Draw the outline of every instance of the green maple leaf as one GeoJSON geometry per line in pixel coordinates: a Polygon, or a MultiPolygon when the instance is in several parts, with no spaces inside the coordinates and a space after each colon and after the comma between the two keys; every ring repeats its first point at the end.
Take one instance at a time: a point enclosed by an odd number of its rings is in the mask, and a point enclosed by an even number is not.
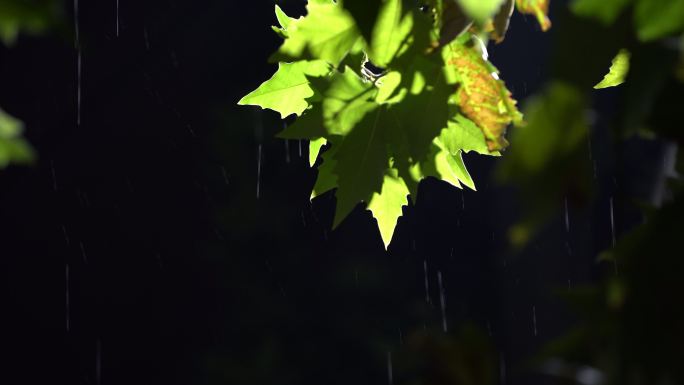
{"type": "Polygon", "coordinates": [[[472,41],[459,39],[443,49],[443,53],[447,65],[459,84],[458,90],[455,97],[462,114],[474,122],[483,132],[490,151],[497,151],[505,148],[508,144],[504,137],[506,128],[512,123],[518,123],[522,122],[522,116],[516,106],[516,102],[512,97],[510,92],[498,77],[498,72],[494,66],[486,60],[478,50],[472,45],[472,41]]]}
{"type": "Polygon", "coordinates": [[[404,13],[402,7],[402,0],[384,0],[380,9],[378,17],[373,30],[368,51],[367,53],[370,60],[376,65],[382,67],[387,67],[393,59],[399,55],[402,48],[405,49],[408,45],[408,40],[413,28],[413,13],[404,13]]]}
{"type": "Polygon", "coordinates": [[[593,89],[601,89],[618,86],[624,83],[629,71],[630,65],[630,55],[629,51],[622,49],[613,60],[609,72],[600,83],[599,82],[593,89]]]}
{"type": "Polygon", "coordinates": [[[377,107],[377,104],[372,102],[378,91],[374,84],[362,80],[351,68],[346,67],[343,73],[336,73],[330,78],[325,80],[319,87],[324,88],[321,92],[323,99],[322,103],[323,119],[327,132],[331,135],[347,135],[365,115],[377,107]]]}
{"type": "Polygon", "coordinates": [[[373,194],[368,205],[368,208],[376,219],[383,243],[386,249],[391,241],[398,219],[403,213],[402,207],[408,205],[408,197],[409,191],[403,179],[398,176],[398,171],[393,168],[389,168],[385,173],[382,185],[381,191],[373,194]]]}
{"type": "Polygon", "coordinates": [[[352,16],[355,21],[358,28],[363,37],[367,41],[371,41],[371,39],[374,27],[383,2],[382,0],[345,0],[343,6],[352,16]]]}
{"type": "Polygon", "coordinates": [[[321,149],[328,141],[324,138],[319,138],[310,141],[309,146],[309,163],[312,168],[315,164],[321,149]]]}
{"type": "Polygon", "coordinates": [[[386,129],[391,123],[391,118],[386,107],[380,107],[365,116],[358,124],[343,140],[334,157],[336,163],[333,171],[337,176],[338,187],[336,195],[337,199],[337,205],[334,222],[334,227],[338,226],[341,222],[360,201],[368,202],[374,193],[380,192],[385,172],[389,165],[389,155],[387,149],[386,129]]]}
{"type": "MultiPolygon", "coordinates": [[[[483,24],[498,12],[505,0],[456,0],[459,4],[462,10],[472,19],[479,24],[483,24]]],[[[446,0],[450,2],[455,0],[446,0]]]]}
{"type": "Polygon", "coordinates": [[[467,170],[462,158],[462,151],[453,154],[441,143],[439,139],[435,139],[431,145],[429,155],[422,161],[410,165],[404,170],[400,170],[405,181],[414,200],[417,199],[418,185],[425,178],[432,177],[445,182],[457,188],[462,188],[462,183],[475,191],[475,186],[474,182],[467,170]]]}
{"type": "Polygon", "coordinates": [[[342,61],[347,54],[361,46],[362,48],[363,40],[354,20],[350,14],[341,6],[331,0],[329,1],[318,0],[307,3],[307,15],[296,19],[287,18],[286,27],[281,24],[287,37],[277,52],[271,57],[272,61],[310,58],[324,60],[336,66],[342,61]]]}
{"type": "Polygon", "coordinates": [[[332,69],[329,64],[321,60],[314,61],[300,61],[293,63],[280,63],[277,71],[272,77],[239,101],[238,105],[255,105],[265,109],[270,109],[279,112],[283,119],[292,114],[301,115],[309,106],[307,99],[315,95],[307,76],[314,77],[327,76],[332,69]]]}
{"type": "Polygon", "coordinates": [[[332,146],[322,154],[322,163],[319,165],[317,178],[310,197],[312,199],[338,187],[338,178],[334,171],[337,164],[335,157],[337,150],[340,146],[332,146]]]}
{"type": "Polygon", "coordinates": [[[440,141],[451,154],[456,154],[461,151],[466,152],[474,151],[474,152],[485,155],[500,155],[496,152],[490,152],[486,143],[484,135],[474,122],[459,114],[454,118],[449,120],[447,128],[443,129],[439,137],[440,141]]]}

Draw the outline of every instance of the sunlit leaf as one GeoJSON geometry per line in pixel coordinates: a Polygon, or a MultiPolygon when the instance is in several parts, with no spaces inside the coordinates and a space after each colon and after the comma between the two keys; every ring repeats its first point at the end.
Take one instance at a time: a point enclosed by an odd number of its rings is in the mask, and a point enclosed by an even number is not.
{"type": "Polygon", "coordinates": [[[328,141],[324,138],[319,138],[310,141],[309,146],[309,163],[312,168],[315,164],[321,149],[328,141]]]}
{"type": "Polygon", "coordinates": [[[474,151],[480,154],[489,155],[497,155],[489,151],[484,135],[474,122],[461,115],[457,115],[456,117],[448,122],[447,128],[443,129],[440,135],[439,139],[446,149],[452,154],[456,154],[461,151],[466,152],[474,151]]]}
{"type": "Polygon", "coordinates": [[[510,92],[498,77],[496,70],[477,50],[466,44],[459,44],[455,42],[446,47],[447,64],[455,71],[459,84],[456,99],[462,113],[476,124],[483,132],[490,151],[497,151],[505,148],[508,144],[504,137],[505,131],[509,124],[516,122],[520,122],[522,117],[516,106],[516,102],[511,96],[510,92]]]}
{"type": "Polygon", "coordinates": [[[545,31],[549,30],[551,27],[551,22],[547,15],[548,15],[549,1],[551,0],[516,0],[516,7],[519,12],[526,14],[530,14],[535,16],[542,30],[545,31]]]}
{"type": "Polygon", "coordinates": [[[398,176],[398,171],[392,168],[387,170],[383,180],[381,191],[374,193],[368,205],[368,209],[376,219],[385,248],[387,248],[392,239],[398,219],[403,214],[402,207],[408,205],[408,197],[409,191],[403,179],[398,176]]]}
{"type": "Polygon", "coordinates": [[[284,118],[292,114],[301,115],[309,105],[306,99],[314,95],[314,91],[310,86],[308,76],[314,77],[325,76],[330,72],[331,68],[325,61],[317,60],[315,61],[301,61],[293,63],[279,63],[279,68],[272,78],[262,84],[258,88],[241,99],[237,104],[244,105],[255,105],[265,109],[270,109],[278,112],[284,118]]]}
{"type": "MultiPolygon", "coordinates": [[[[372,195],[381,191],[384,176],[389,164],[389,155],[387,149],[387,129],[391,124],[391,117],[386,108],[382,107],[366,115],[342,142],[334,157],[336,164],[333,171],[337,176],[338,187],[336,195],[337,199],[337,204],[334,222],[334,227],[337,227],[359,202],[368,202],[372,195]]],[[[332,146],[339,145],[335,142],[332,146]]]]}
{"type": "Polygon", "coordinates": [[[324,60],[334,65],[339,64],[342,60],[362,38],[351,15],[338,4],[331,1],[310,1],[307,6],[307,15],[298,19],[292,19],[287,22],[287,37],[283,44],[271,60],[287,60],[307,58],[324,60]]]}
{"type": "Polygon", "coordinates": [[[498,12],[505,0],[457,0],[459,4],[467,16],[468,16],[476,22],[482,24],[491,18],[498,12]]]}
{"type": "Polygon", "coordinates": [[[613,60],[612,64],[608,73],[601,82],[594,86],[595,89],[602,89],[617,86],[623,84],[628,74],[630,65],[630,55],[629,51],[622,49],[613,60]]]}
{"type": "Polygon", "coordinates": [[[368,55],[372,63],[380,67],[385,67],[398,55],[401,48],[406,48],[408,36],[411,32],[413,25],[413,13],[404,13],[402,9],[402,0],[383,0],[377,20],[372,33],[368,55]]]}
{"type": "Polygon", "coordinates": [[[350,132],[359,121],[369,112],[376,108],[377,104],[371,102],[378,91],[376,87],[371,83],[365,82],[350,68],[346,68],[343,73],[335,73],[330,79],[326,89],[321,91],[323,98],[322,106],[323,112],[323,119],[327,132],[332,135],[345,135],[350,132]]]}

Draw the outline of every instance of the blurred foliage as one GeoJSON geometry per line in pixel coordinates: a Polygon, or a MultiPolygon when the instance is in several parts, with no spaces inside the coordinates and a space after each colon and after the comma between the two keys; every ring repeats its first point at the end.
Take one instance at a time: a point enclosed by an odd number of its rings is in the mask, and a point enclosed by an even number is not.
{"type": "MultiPolygon", "coordinates": [[[[503,158],[499,171],[500,180],[518,184],[525,211],[522,221],[511,228],[510,237],[514,245],[523,246],[558,212],[565,197],[577,207],[588,208],[593,202],[587,147],[591,134],[590,128],[610,131],[613,148],[600,148],[595,150],[617,154],[616,163],[631,155],[621,153],[623,143],[637,134],[675,146],[684,144],[679,113],[684,102],[684,86],[682,76],[684,17],[684,1],[616,0],[606,1],[578,0],[570,4],[574,14],[566,13],[558,24],[552,71],[552,80],[542,93],[528,101],[525,108],[528,125],[517,129],[511,139],[511,150],[503,158]],[[619,108],[610,116],[602,116],[598,128],[592,110],[600,92],[612,92],[619,108]],[[618,87],[615,91],[591,90],[610,66],[610,72],[596,88],[618,87]]],[[[678,242],[683,235],[681,220],[684,215],[684,194],[680,181],[662,178],[651,188],[667,190],[669,198],[635,202],[639,197],[623,196],[622,201],[637,203],[644,207],[645,222],[617,241],[616,246],[601,256],[602,263],[608,264],[602,284],[580,288],[564,294],[580,315],[580,322],[573,330],[550,345],[539,355],[538,370],[557,379],[554,383],[641,384],[684,384],[684,371],[679,361],[684,340],[684,311],[676,293],[684,292],[682,277],[684,266],[678,242]]],[[[663,176],[676,176],[682,169],[682,156],[680,151],[675,169],[669,169],[666,160],[661,166],[663,176]]]]}
{"type": "MultiPolygon", "coordinates": [[[[21,33],[36,35],[41,33],[61,19],[61,0],[0,0],[0,39],[6,46],[13,46],[21,33]]],[[[0,169],[4,168],[13,163],[27,164],[33,161],[35,155],[29,143],[20,136],[23,131],[23,123],[0,110],[0,169]]]]}
{"type": "Polygon", "coordinates": [[[13,45],[20,33],[25,33],[35,35],[43,32],[57,21],[62,16],[61,0],[0,0],[0,39],[7,45],[13,45]]]}
{"type": "Polygon", "coordinates": [[[4,168],[13,163],[21,163],[23,164],[31,162],[34,158],[33,151],[30,146],[21,136],[23,129],[23,124],[19,121],[0,109],[0,169],[4,168]]]}
{"type": "Polygon", "coordinates": [[[399,385],[491,385],[496,383],[496,375],[498,367],[495,350],[488,336],[479,328],[471,324],[465,324],[456,332],[445,335],[441,334],[431,334],[425,331],[417,331],[408,336],[406,343],[399,352],[395,358],[397,369],[395,383],[399,385]]]}

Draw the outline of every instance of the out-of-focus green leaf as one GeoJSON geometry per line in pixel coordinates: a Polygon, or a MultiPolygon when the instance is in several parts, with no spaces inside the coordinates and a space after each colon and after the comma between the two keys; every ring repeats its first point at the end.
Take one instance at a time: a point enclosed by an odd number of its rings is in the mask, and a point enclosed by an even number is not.
{"type": "Polygon", "coordinates": [[[35,157],[33,150],[29,144],[21,136],[23,129],[23,123],[0,109],[0,170],[13,163],[20,164],[26,164],[32,162],[35,157]]]}
{"type": "Polygon", "coordinates": [[[603,0],[599,1],[595,0],[575,0],[571,6],[572,11],[577,15],[583,17],[594,19],[599,21],[605,25],[610,25],[615,22],[615,21],[625,9],[629,5],[634,1],[632,0],[603,0]]]}
{"type": "Polygon", "coordinates": [[[314,95],[314,92],[310,85],[307,76],[316,77],[325,76],[330,73],[330,65],[321,59],[313,61],[301,61],[293,63],[279,63],[279,68],[272,78],[262,84],[258,88],[241,99],[237,104],[244,105],[255,105],[265,109],[270,109],[278,112],[284,118],[292,114],[301,115],[309,105],[306,99],[314,95]]]}
{"type": "Polygon", "coordinates": [[[493,28],[492,36],[497,43],[499,43],[503,41],[507,32],[512,14],[515,7],[515,0],[506,0],[499,11],[493,19],[493,28]]]}
{"type": "Polygon", "coordinates": [[[516,6],[519,12],[534,15],[543,31],[548,31],[551,27],[551,22],[548,16],[549,0],[516,0],[516,6]]]}
{"type": "Polygon", "coordinates": [[[684,0],[663,0],[659,1],[647,0],[637,0],[634,17],[639,39],[643,41],[651,41],[677,33],[684,32],[684,0]]]}
{"type": "Polygon", "coordinates": [[[447,0],[444,5],[444,9],[442,15],[442,23],[440,32],[439,45],[444,46],[451,42],[467,30],[473,23],[472,19],[467,16],[460,6],[459,3],[453,0],[447,0]]]}
{"type": "Polygon", "coordinates": [[[479,24],[483,24],[498,12],[505,0],[457,0],[459,4],[465,13],[467,15],[472,19],[479,24]]]}
{"type": "Polygon", "coordinates": [[[594,86],[595,89],[601,89],[618,86],[624,83],[629,71],[630,59],[630,55],[629,51],[622,49],[614,59],[608,73],[601,82],[594,86]]]}
{"type": "Polygon", "coordinates": [[[55,24],[60,17],[60,0],[2,0],[0,3],[0,38],[5,44],[9,45],[13,44],[20,32],[25,32],[29,34],[37,34],[42,32],[53,24],[55,24]]]}

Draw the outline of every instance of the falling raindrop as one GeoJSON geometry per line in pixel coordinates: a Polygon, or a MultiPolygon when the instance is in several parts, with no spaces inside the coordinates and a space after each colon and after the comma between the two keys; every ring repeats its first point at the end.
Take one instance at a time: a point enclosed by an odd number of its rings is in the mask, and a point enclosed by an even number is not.
{"type": "Polygon", "coordinates": [[[567,197],[565,197],[564,201],[564,205],[565,217],[564,215],[565,222],[566,232],[569,232],[570,230],[569,211],[568,206],[568,202],[567,197]]]}
{"type": "Polygon", "coordinates": [[[80,243],[79,241],[80,249],[84,263],[87,264],[88,262],[87,256],[85,250],[84,245],[81,241],[80,243]]]}
{"type": "Polygon", "coordinates": [[[98,337],[96,344],[96,355],[95,370],[96,384],[99,385],[101,384],[101,342],[99,338],[98,337]]]}
{"type": "Polygon", "coordinates": [[[146,50],[147,51],[151,50],[150,49],[149,37],[148,32],[146,27],[143,28],[144,39],[146,50]]]}
{"type": "Polygon", "coordinates": [[[67,245],[67,247],[70,243],[67,231],[65,225],[63,225],[61,226],[65,241],[67,245]]]}
{"type": "Polygon", "coordinates": [[[399,336],[399,341],[400,345],[403,345],[403,336],[401,328],[398,328],[399,336]]]}
{"type": "Polygon", "coordinates": [[[228,185],[229,183],[229,181],[226,169],[224,168],[226,167],[221,166],[222,174],[225,184],[228,185]]]}
{"type": "Polygon", "coordinates": [[[77,126],[80,126],[81,122],[81,103],[82,93],[81,89],[82,67],[82,56],[80,46],[77,53],[77,126]]]}
{"type": "Polygon", "coordinates": [[[57,181],[55,169],[54,160],[51,160],[50,163],[52,180],[53,184],[53,188],[56,192],[57,190],[57,181]]]}
{"type": "Polygon", "coordinates": [[[534,306],[532,306],[532,312],[533,328],[534,336],[537,336],[537,326],[536,311],[536,307],[534,306]]]}
{"type": "Polygon", "coordinates": [[[119,19],[119,0],[116,0],[116,36],[119,37],[120,24],[119,19]]]}
{"type": "Polygon", "coordinates": [[[438,271],[437,275],[438,279],[438,283],[440,295],[440,304],[442,315],[442,324],[443,330],[446,334],[447,330],[448,332],[447,327],[446,309],[445,298],[445,293],[443,285],[442,275],[441,271],[438,271]]]}
{"type": "Polygon", "coordinates": [[[256,198],[259,199],[260,197],[260,189],[261,175],[262,155],[262,146],[260,143],[258,146],[258,158],[257,177],[256,194],[256,198]]]}
{"type": "Polygon", "coordinates": [[[283,139],[285,150],[285,159],[286,163],[290,164],[290,153],[289,144],[289,140],[285,139],[284,141],[283,139]]]}
{"type": "Polygon", "coordinates": [[[70,273],[69,266],[70,265],[66,264],[65,273],[65,286],[66,290],[65,295],[65,321],[66,331],[69,332],[70,330],[70,294],[69,289],[70,273]]]}
{"type": "Polygon", "coordinates": [[[505,385],[506,381],[506,365],[505,358],[503,353],[500,353],[499,367],[500,383],[501,385],[505,385]]]}
{"type": "Polygon", "coordinates": [[[75,38],[74,42],[77,53],[77,126],[80,126],[81,113],[80,108],[81,110],[81,54],[80,39],[79,16],[79,0],[74,0],[73,6],[74,8],[74,24],[75,38]]]}
{"type": "Polygon", "coordinates": [[[615,226],[614,217],[614,210],[613,197],[610,197],[609,201],[610,207],[610,217],[612,244],[614,248],[616,244],[615,226]]]}
{"type": "Polygon", "coordinates": [[[428,273],[427,262],[425,259],[423,263],[424,271],[424,276],[425,294],[426,302],[430,304],[429,290],[428,273]]]}
{"type": "Polygon", "coordinates": [[[393,372],[392,363],[391,352],[387,352],[387,362],[388,380],[388,384],[391,385],[393,384],[393,372]]]}
{"type": "Polygon", "coordinates": [[[162,260],[161,255],[158,251],[156,254],[156,258],[159,268],[161,269],[163,268],[163,264],[162,260]]]}
{"type": "Polygon", "coordinates": [[[298,143],[298,151],[299,157],[302,157],[303,156],[302,147],[302,140],[299,140],[298,143]]]}

